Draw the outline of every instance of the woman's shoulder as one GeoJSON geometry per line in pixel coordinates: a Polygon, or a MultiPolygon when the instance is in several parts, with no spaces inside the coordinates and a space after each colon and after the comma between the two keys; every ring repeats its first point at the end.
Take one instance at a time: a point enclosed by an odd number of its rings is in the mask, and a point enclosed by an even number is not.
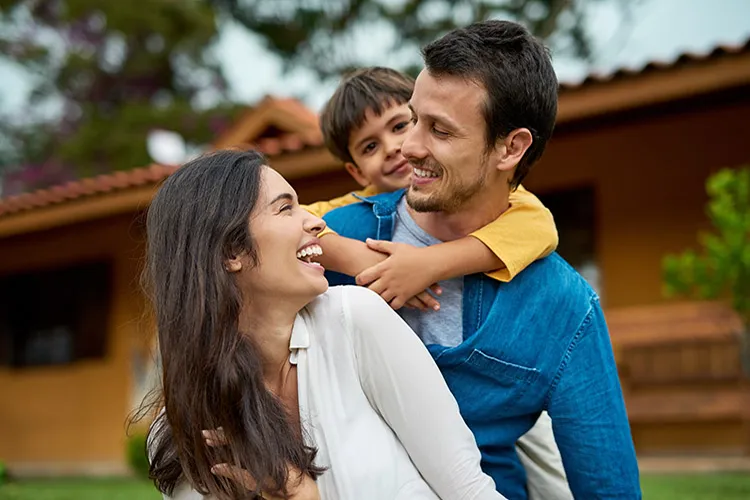
{"type": "Polygon", "coordinates": [[[331,286],[324,294],[319,296],[305,308],[304,313],[308,320],[317,326],[326,325],[330,327],[337,323],[348,330],[360,322],[372,317],[374,312],[384,307],[390,309],[378,294],[364,287],[352,285],[331,286]]]}

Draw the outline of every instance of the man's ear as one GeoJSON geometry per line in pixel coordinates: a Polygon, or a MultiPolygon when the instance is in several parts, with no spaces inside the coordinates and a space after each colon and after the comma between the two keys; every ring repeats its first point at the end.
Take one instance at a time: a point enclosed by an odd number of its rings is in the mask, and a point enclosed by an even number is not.
{"type": "Polygon", "coordinates": [[[512,131],[504,138],[498,140],[497,148],[500,153],[497,163],[497,169],[505,171],[509,171],[515,168],[531,145],[533,141],[533,137],[530,131],[526,128],[520,128],[512,131]]]}
{"type": "Polygon", "coordinates": [[[226,260],[224,264],[225,269],[227,272],[234,273],[239,272],[242,268],[242,263],[239,257],[235,256],[226,260]]]}
{"type": "Polygon", "coordinates": [[[370,183],[369,179],[364,176],[361,170],[358,166],[351,162],[346,162],[345,167],[347,171],[355,180],[359,184],[363,187],[367,187],[370,183]]]}

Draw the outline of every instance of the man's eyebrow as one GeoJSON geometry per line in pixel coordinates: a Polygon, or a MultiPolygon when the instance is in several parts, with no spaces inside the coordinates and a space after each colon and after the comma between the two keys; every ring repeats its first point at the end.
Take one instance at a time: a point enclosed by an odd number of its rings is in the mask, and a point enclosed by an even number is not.
{"type": "MultiPolygon", "coordinates": [[[[456,131],[462,130],[455,122],[445,115],[437,114],[426,113],[422,116],[432,121],[443,125],[456,131]]],[[[411,111],[413,116],[416,116],[417,114],[411,104],[409,102],[408,106],[411,111]]]]}
{"type": "Polygon", "coordinates": [[[294,197],[293,194],[289,193],[281,193],[272,200],[269,204],[269,206],[274,204],[281,200],[294,201],[294,197]]]}

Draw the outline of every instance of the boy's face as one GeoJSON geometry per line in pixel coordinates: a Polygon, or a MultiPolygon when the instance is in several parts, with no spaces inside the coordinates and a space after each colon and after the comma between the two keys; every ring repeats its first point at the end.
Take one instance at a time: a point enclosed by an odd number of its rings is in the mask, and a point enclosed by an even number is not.
{"type": "Polygon", "coordinates": [[[407,132],[412,128],[411,114],[408,103],[388,106],[379,117],[370,108],[366,111],[363,125],[351,132],[349,144],[349,151],[355,163],[346,163],[346,168],[356,181],[363,186],[371,185],[381,192],[389,192],[410,186],[412,168],[401,153],[401,146],[407,132]]]}

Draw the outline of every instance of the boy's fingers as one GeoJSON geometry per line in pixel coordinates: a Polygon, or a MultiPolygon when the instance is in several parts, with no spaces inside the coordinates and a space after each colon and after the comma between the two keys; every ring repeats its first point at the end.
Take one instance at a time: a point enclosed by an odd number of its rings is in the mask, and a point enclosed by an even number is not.
{"type": "Polygon", "coordinates": [[[439,302],[426,291],[420,292],[416,297],[425,304],[427,308],[437,311],[441,308],[439,302]]]}
{"type": "Polygon", "coordinates": [[[407,307],[417,309],[422,311],[426,311],[427,307],[421,300],[416,297],[412,297],[405,303],[405,307],[407,307]]]}
{"type": "Polygon", "coordinates": [[[393,246],[393,242],[381,240],[376,240],[368,238],[366,241],[367,246],[372,250],[387,254],[391,254],[393,246]]]}
{"type": "Polygon", "coordinates": [[[443,291],[441,286],[440,285],[436,283],[437,284],[434,284],[429,287],[431,291],[437,295],[442,295],[443,291]]]}
{"type": "Polygon", "coordinates": [[[385,291],[385,287],[381,280],[377,280],[367,285],[367,289],[368,288],[376,293],[385,299],[386,298],[382,295],[385,291]]]}
{"type": "Polygon", "coordinates": [[[405,301],[399,297],[397,296],[392,300],[390,301],[390,305],[392,309],[397,310],[401,308],[405,305],[405,301]]]}
{"type": "Polygon", "coordinates": [[[358,285],[363,286],[367,286],[379,278],[381,274],[381,263],[379,263],[366,269],[356,276],[355,280],[358,285]]]}

